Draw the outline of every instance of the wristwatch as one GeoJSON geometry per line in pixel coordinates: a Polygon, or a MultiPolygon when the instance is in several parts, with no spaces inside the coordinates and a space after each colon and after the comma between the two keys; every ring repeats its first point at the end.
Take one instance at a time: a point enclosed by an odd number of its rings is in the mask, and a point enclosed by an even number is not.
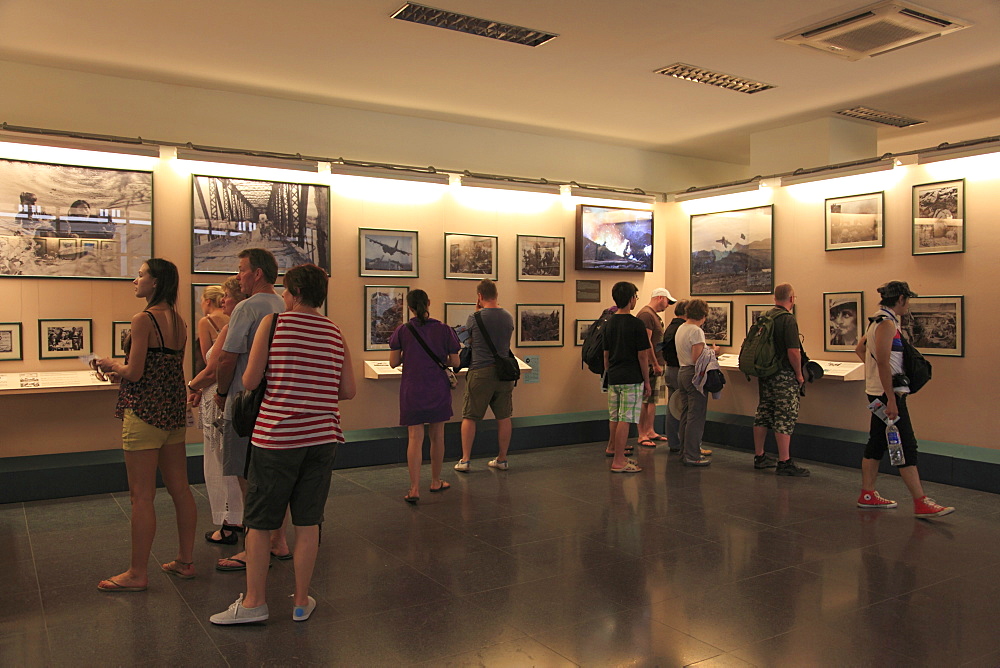
{"type": "Polygon", "coordinates": [[[195,393],[201,393],[201,390],[192,387],[191,382],[187,382],[187,387],[188,391],[195,393]]]}

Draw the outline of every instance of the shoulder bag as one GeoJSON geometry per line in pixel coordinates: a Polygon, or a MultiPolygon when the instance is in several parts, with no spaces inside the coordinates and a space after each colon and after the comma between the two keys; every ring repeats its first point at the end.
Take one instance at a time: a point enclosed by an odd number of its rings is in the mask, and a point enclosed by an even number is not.
{"type": "Polygon", "coordinates": [[[481,313],[477,311],[474,314],[478,327],[483,336],[486,343],[494,358],[497,371],[497,376],[500,381],[517,381],[520,377],[520,369],[517,361],[512,354],[508,357],[501,357],[498,353],[486,329],[482,319],[481,313]]]}
{"type": "Polygon", "coordinates": [[[405,324],[413,336],[429,356],[445,373],[451,389],[455,389],[459,383],[456,375],[448,366],[443,363],[437,355],[433,353],[414,327],[409,323],[405,324]]]}
{"type": "MultiPolygon", "coordinates": [[[[236,394],[233,399],[232,426],[239,437],[247,437],[251,435],[255,425],[266,390],[266,382],[267,364],[262,379],[256,388],[252,390],[245,389],[236,394]]],[[[274,336],[279,314],[275,313],[271,325],[268,343],[268,351],[270,349],[274,336]]]]}

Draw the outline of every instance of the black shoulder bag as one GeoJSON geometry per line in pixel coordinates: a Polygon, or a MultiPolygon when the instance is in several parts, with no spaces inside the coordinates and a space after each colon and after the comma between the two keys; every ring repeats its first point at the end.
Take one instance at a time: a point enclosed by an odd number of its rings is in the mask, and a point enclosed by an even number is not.
{"type": "Polygon", "coordinates": [[[497,371],[497,376],[500,381],[517,381],[520,377],[520,369],[517,361],[512,354],[508,357],[501,357],[498,353],[486,329],[482,319],[481,313],[477,311],[474,314],[478,327],[483,336],[486,343],[494,358],[497,371]]]}
{"type": "Polygon", "coordinates": [[[458,382],[457,377],[450,367],[443,363],[439,357],[431,351],[429,347],[416,330],[410,323],[407,323],[407,327],[413,336],[429,356],[445,373],[451,389],[456,389],[458,382]]]}
{"type": "MultiPolygon", "coordinates": [[[[256,388],[252,390],[245,389],[236,394],[233,399],[232,426],[239,437],[247,437],[251,435],[255,425],[266,390],[266,382],[267,364],[262,379],[256,388]]],[[[279,315],[275,313],[271,325],[268,343],[269,351],[273,340],[279,315]]]]}

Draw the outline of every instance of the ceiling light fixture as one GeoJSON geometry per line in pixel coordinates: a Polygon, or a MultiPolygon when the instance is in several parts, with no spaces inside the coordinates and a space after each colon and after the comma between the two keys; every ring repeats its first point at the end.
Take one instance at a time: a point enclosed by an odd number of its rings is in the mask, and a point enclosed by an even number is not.
{"type": "Polygon", "coordinates": [[[669,66],[656,70],[655,73],[680,79],[713,86],[748,94],[756,93],[775,88],[773,85],[736,76],[713,71],[699,67],[682,63],[676,63],[669,66]]]}
{"type": "Polygon", "coordinates": [[[232,149],[202,146],[197,146],[189,143],[185,146],[178,146],[176,152],[176,158],[184,160],[219,163],[311,172],[316,172],[318,168],[318,161],[304,158],[300,155],[275,154],[254,151],[236,152],[232,149]]]}
{"type": "Polygon", "coordinates": [[[343,157],[330,161],[330,174],[411,181],[449,185],[450,173],[436,170],[433,166],[425,167],[413,167],[380,163],[370,163],[346,160],[343,157]]]}
{"type": "Polygon", "coordinates": [[[1000,135],[987,138],[952,144],[943,143],[933,149],[918,152],[918,164],[926,164],[941,161],[1000,152],[1000,135]]]}
{"type": "Polygon", "coordinates": [[[880,157],[867,160],[844,163],[815,168],[794,170],[790,175],[781,177],[782,185],[787,186],[849,176],[879,172],[893,169],[895,164],[890,153],[880,157]]]}
{"type": "Polygon", "coordinates": [[[559,35],[547,32],[434,8],[410,2],[406,2],[401,8],[391,15],[392,18],[416,23],[533,47],[539,46],[553,39],[559,35]]]}
{"type": "Polygon", "coordinates": [[[468,187],[476,187],[523,191],[559,195],[561,184],[552,182],[545,179],[525,179],[514,177],[509,177],[487,174],[478,174],[466,171],[460,176],[460,185],[468,187]]]}
{"type": "Polygon", "coordinates": [[[927,121],[904,116],[890,112],[881,111],[863,106],[858,106],[835,111],[834,113],[851,118],[868,121],[899,128],[909,127],[925,123],[927,121]]]}
{"type": "Polygon", "coordinates": [[[569,182],[571,196],[636,202],[640,203],[651,204],[659,200],[656,194],[646,192],[638,188],[630,190],[612,188],[582,184],[575,182],[569,182]]]}
{"type": "Polygon", "coordinates": [[[755,176],[746,180],[711,186],[691,187],[684,191],[670,194],[668,201],[682,202],[696,199],[756,191],[760,189],[762,177],[755,176]]]}

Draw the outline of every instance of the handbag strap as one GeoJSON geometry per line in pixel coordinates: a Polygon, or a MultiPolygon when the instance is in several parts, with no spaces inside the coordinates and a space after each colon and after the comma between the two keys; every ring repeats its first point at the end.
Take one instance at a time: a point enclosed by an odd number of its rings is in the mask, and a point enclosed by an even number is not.
{"type": "Polygon", "coordinates": [[[479,329],[482,334],[487,345],[496,361],[500,361],[502,359],[499,355],[486,329],[480,311],[475,311],[474,316],[479,329]]]}
{"type": "Polygon", "coordinates": [[[262,383],[266,378],[267,370],[269,366],[270,351],[273,341],[280,313],[274,313],[273,316],[269,334],[268,345],[268,354],[265,361],[265,366],[262,377],[262,383]]]}
{"type": "Polygon", "coordinates": [[[442,362],[438,356],[431,351],[429,347],[411,323],[407,323],[406,326],[417,341],[423,348],[433,361],[442,369],[447,369],[446,365],[442,362]]]}

